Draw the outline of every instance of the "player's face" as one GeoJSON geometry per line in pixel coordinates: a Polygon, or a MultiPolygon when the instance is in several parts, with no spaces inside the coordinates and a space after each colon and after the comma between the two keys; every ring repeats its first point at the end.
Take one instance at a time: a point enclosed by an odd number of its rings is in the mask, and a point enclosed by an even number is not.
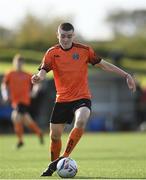
{"type": "Polygon", "coordinates": [[[64,31],[61,29],[59,29],[58,32],[58,37],[57,35],[59,42],[59,43],[62,47],[63,49],[67,49],[71,48],[74,38],[74,34],[73,30],[68,31],[64,31]]]}

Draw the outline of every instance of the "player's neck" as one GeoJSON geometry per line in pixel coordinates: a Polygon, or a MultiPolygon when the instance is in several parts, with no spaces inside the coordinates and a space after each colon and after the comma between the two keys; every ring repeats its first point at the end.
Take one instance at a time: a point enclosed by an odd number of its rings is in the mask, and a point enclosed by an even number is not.
{"type": "Polygon", "coordinates": [[[15,69],[15,71],[20,72],[24,71],[21,69],[15,69]]]}
{"type": "Polygon", "coordinates": [[[66,51],[70,50],[73,46],[73,42],[70,47],[66,48],[65,48],[62,46],[61,45],[60,43],[61,48],[65,51],[66,51]]]}

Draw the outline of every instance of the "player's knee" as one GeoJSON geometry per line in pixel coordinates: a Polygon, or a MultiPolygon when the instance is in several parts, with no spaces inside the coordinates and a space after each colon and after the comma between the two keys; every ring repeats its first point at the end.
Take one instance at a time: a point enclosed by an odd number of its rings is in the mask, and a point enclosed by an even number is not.
{"type": "Polygon", "coordinates": [[[86,125],[87,121],[83,120],[77,120],[75,123],[74,127],[75,125],[75,127],[84,129],[86,125]]]}
{"type": "Polygon", "coordinates": [[[57,142],[58,141],[62,138],[58,136],[51,136],[51,141],[57,142]]]}
{"type": "Polygon", "coordinates": [[[19,113],[18,112],[14,110],[12,113],[11,118],[13,122],[13,123],[17,123],[17,122],[21,121],[21,117],[19,113]]]}
{"type": "Polygon", "coordinates": [[[75,112],[75,127],[81,128],[85,128],[86,125],[89,117],[90,115],[90,111],[87,107],[83,107],[79,109],[75,112]]]}
{"type": "Polygon", "coordinates": [[[52,141],[57,141],[61,139],[61,134],[59,133],[54,133],[50,132],[50,137],[52,141]]]}

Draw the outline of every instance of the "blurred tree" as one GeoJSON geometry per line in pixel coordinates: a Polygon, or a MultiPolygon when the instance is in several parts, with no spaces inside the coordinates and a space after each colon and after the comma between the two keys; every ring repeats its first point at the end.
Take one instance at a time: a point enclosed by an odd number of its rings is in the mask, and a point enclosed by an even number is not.
{"type": "Polygon", "coordinates": [[[114,39],[112,42],[112,49],[116,50],[117,48],[122,50],[124,53],[124,55],[130,58],[139,59],[145,59],[146,57],[145,47],[146,45],[146,30],[145,32],[146,26],[146,10],[144,10],[140,9],[140,10],[129,11],[121,10],[116,10],[109,14],[107,18],[107,22],[109,22],[113,30],[114,38],[114,39]]]}
{"type": "MultiPolygon", "coordinates": [[[[108,22],[112,25],[113,31],[115,35],[115,39],[105,42],[91,42],[87,42],[92,45],[95,50],[104,56],[108,56],[110,51],[114,52],[118,50],[122,51],[123,55],[129,58],[142,59],[146,59],[146,53],[145,49],[146,43],[146,34],[145,30],[146,26],[146,10],[126,11],[121,10],[117,12],[109,14],[109,17],[107,18],[108,22]]],[[[56,36],[57,27],[61,22],[68,21],[73,22],[73,16],[68,14],[68,17],[56,17],[52,18],[52,16],[43,18],[43,17],[39,18],[31,14],[27,14],[21,22],[15,26],[15,28],[10,30],[4,27],[0,27],[0,48],[13,48],[24,49],[44,51],[54,44],[58,42],[56,36]]],[[[83,43],[84,43],[82,36],[76,31],[77,39],[83,43]]],[[[8,56],[8,53],[5,53],[5,56],[8,56]]]]}
{"type": "Polygon", "coordinates": [[[0,26],[0,47],[5,47],[9,44],[10,46],[12,39],[13,35],[14,35],[12,31],[4,27],[0,26]]]}
{"type": "Polygon", "coordinates": [[[17,30],[16,31],[16,44],[18,48],[33,49],[39,50],[43,50],[56,43],[57,43],[56,32],[58,25],[65,19],[62,17],[58,17],[54,18],[51,20],[48,19],[47,23],[45,18],[45,20],[37,18],[36,16],[30,14],[29,13],[19,25],[17,30]]]}
{"type": "Polygon", "coordinates": [[[146,38],[146,30],[145,32],[146,26],[146,10],[141,10],[127,11],[123,10],[117,11],[117,10],[115,11],[111,11],[113,12],[108,15],[107,21],[111,24],[115,37],[120,36],[124,36],[128,37],[133,36],[138,36],[146,38]]]}
{"type": "Polygon", "coordinates": [[[44,48],[44,41],[46,41],[44,35],[45,37],[45,26],[41,20],[30,14],[29,13],[19,25],[17,30],[16,31],[16,45],[18,48],[31,49],[37,49],[39,48],[40,50],[44,48]]]}

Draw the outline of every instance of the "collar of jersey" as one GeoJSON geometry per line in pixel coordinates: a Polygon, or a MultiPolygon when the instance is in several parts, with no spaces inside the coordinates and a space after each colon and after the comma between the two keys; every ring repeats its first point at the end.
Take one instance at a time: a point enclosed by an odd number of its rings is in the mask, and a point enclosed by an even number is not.
{"type": "Polygon", "coordinates": [[[73,49],[71,48],[75,45],[74,44],[73,42],[71,47],[67,49],[63,49],[61,45],[60,46],[63,51],[69,51],[71,49],[73,49]]]}

